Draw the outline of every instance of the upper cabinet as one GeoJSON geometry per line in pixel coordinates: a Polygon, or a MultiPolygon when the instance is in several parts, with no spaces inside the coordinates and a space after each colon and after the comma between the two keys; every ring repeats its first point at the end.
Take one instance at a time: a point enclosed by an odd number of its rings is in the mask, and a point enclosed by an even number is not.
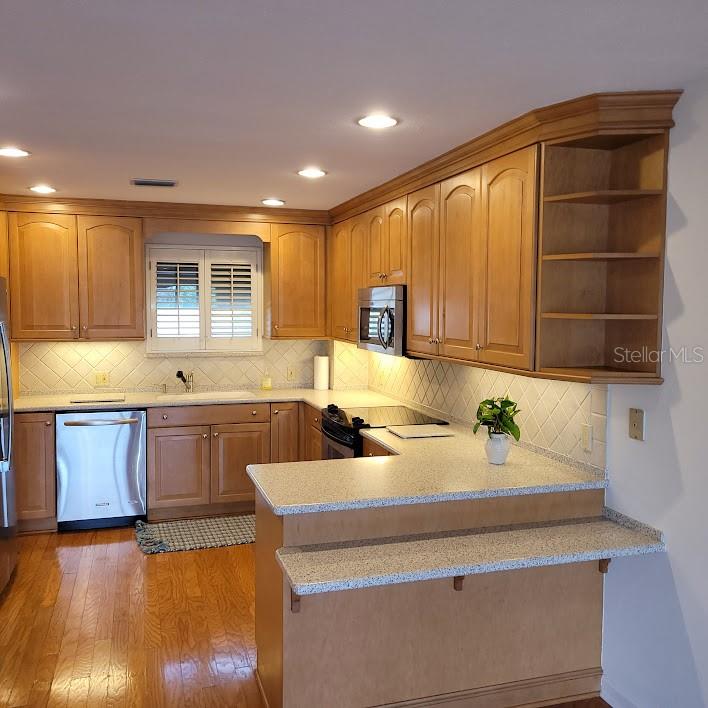
{"type": "Polygon", "coordinates": [[[71,340],[79,337],[79,312],[77,234],[76,218],[72,216],[23,213],[10,213],[9,218],[11,329],[12,339],[45,340],[71,340]]]}
{"type": "Polygon", "coordinates": [[[139,219],[107,217],[82,217],[21,213],[11,213],[9,218],[10,234],[10,274],[11,332],[14,339],[38,340],[109,339],[138,339],[144,337],[144,281],[141,224],[139,219]]]}
{"type": "Polygon", "coordinates": [[[366,250],[368,257],[368,262],[366,279],[369,286],[388,284],[402,284],[406,282],[407,233],[406,204],[406,196],[366,212],[366,250]]]}
{"type": "Polygon", "coordinates": [[[482,168],[482,204],[485,222],[479,256],[481,293],[478,306],[479,316],[479,361],[522,369],[533,369],[533,341],[536,228],[537,181],[537,146],[532,146],[485,164],[482,168]]]}
{"type": "Polygon", "coordinates": [[[273,224],[271,228],[270,271],[271,336],[281,338],[326,337],[325,278],[325,237],[324,226],[273,224]]]}
{"type": "Polygon", "coordinates": [[[144,269],[143,238],[140,219],[124,218],[78,216],[78,259],[81,338],[98,339],[143,338],[145,334],[144,269]]]}

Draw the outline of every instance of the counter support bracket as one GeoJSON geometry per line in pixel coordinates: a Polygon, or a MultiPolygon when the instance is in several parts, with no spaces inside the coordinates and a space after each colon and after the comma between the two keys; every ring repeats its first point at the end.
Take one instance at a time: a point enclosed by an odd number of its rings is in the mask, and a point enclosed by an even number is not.
{"type": "Polygon", "coordinates": [[[608,573],[609,567],[609,565],[611,561],[611,559],[607,558],[605,559],[600,559],[598,563],[598,568],[599,572],[604,574],[608,573]]]}

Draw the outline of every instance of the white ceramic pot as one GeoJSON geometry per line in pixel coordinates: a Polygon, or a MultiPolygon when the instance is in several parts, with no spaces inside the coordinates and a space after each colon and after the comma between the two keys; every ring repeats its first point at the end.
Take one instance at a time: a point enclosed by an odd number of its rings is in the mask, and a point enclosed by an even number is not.
{"type": "Polygon", "coordinates": [[[509,436],[503,433],[493,433],[488,438],[485,445],[486,452],[489,463],[497,465],[503,465],[506,461],[510,448],[510,440],[509,436]]]}

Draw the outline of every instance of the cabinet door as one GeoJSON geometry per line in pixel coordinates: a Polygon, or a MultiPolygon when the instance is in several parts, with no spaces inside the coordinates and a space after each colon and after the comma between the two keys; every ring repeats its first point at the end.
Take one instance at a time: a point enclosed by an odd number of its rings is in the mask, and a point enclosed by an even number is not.
{"type": "Polygon", "coordinates": [[[70,216],[37,214],[11,213],[9,217],[10,237],[10,269],[11,333],[13,339],[30,339],[71,340],[79,337],[79,320],[76,217],[70,216]]]}
{"type": "Polygon", "coordinates": [[[529,370],[533,367],[533,329],[535,265],[537,171],[537,148],[533,146],[498,159],[483,166],[482,175],[482,193],[485,224],[479,275],[482,288],[479,303],[480,342],[479,361],[529,370]]]}
{"type": "Polygon", "coordinates": [[[271,283],[272,337],[326,337],[325,294],[325,238],[324,227],[318,226],[273,224],[271,230],[271,283]]]}
{"type": "Polygon", "coordinates": [[[477,280],[479,252],[482,236],[481,169],[478,168],[444,181],[441,185],[440,248],[440,346],[439,353],[444,356],[465,360],[476,360],[478,339],[476,299],[480,296],[477,280]]]}
{"type": "Polygon", "coordinates": [[[363,447],[362,451],[364,457],[390,456],[392,453],[379,444],[367,438],[363,438],[363,447]]]}
{"type": "Polygon", "coordinates": [[[351,236],[351,293],[349,306],[350,322],[347,339],[353,342],[358,342],[358,290],[367,286],[366,275],[366,239],[367,235],[365,219],[358,217],[352,221],[351,236]]]}
{"type": "Polygon", "coordinates": [[[384,212],[384,228],[385,272],[387,276],[384,282],[388,284],[404,284],[407,280],[406,264],[407,250],[406,196],[386,204],[383,208],[384,212]]]}
{"type": "Polygon", "coordinates": [[[388,263],[384,229],[384,213],[383,206],[369,211],[363,215],[366,229],[366,249],[367,253],[366,280],[368,286],[376,286],[384,284],[383,277],[387,272],[388,263]]]}
{"type": "Polygon", "coordinates": [[[305,461],[315,461],[323,459],[322,452],[322,433],[320,428],[312,425],[308,425],[306,432],[305,450],[303,456],[305,461]]]}
{"type": "Polygon", "coordinates": [[[438,291],[439,229],[439,207],[440,185],[436,184],[408,195],[409,282],[408,290],[407,351],[430,354],[437,354],[438,310],[437,295],[438,291]]]}
{"type": "Polygon", "coordinates": [[[245,471],[248,464],[266,463],[270,461],[270,423],[255,423],[253,424],[217,425],[211,427],[211,503],[250,501],[255,498],[254,485],[245,471]]]}
{"type": "Polygon", "coordinates": [[[334,225],[330,238],[330,274],[329,283],[331,302],[332,336],[338,339],[348,339],[350,329],[352,325],[351,318],[352,289],[351,284],[351,220],[334,225]]]}
{"type": "Polygon", "coordinates": [[[21,521],[44,519],[50,519],[56,516],[55,461],[55,431],[53,414],[47,413],[15,414],[14,421],[14,431],[13,452],[15,473],[17,518],[21,521]]]}
{"type": "Polygon", "coordinates": [[[276,404],[271,404],[271,462],[293,462],[300,460],[299,447],[299,405],[296,401],[276,404]]]}
{"type": "Polygon", "coordinates": [[[132,218],[78,216],[78,259],[81,338],[97,339],[144,338],[145,332],[144,290],[145,286],[143,245],[141,220],[132,218]]]}
{"type": "Polygon", "coordinates": [[[210,499],[210,428],[205,426],[154,429],[149,431],[148,476],[148,509],[184,507],[209,504],[210,499]]]}

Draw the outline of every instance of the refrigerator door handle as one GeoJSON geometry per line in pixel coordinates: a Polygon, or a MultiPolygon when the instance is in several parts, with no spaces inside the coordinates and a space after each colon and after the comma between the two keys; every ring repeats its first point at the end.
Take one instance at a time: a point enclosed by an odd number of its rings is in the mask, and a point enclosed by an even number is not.
{"type": "Polygon", "coordinates": [[[13,398],[11,370],[10,349],[7,331],[7,323],[0,321],[0,340],[3,351],[2,353],[4,360],[7,379],[5,383],[7,391],[8,403],[8,448],[3,459],[11,469],[12,452],[14,432],[14,421],[13,398]]]}

